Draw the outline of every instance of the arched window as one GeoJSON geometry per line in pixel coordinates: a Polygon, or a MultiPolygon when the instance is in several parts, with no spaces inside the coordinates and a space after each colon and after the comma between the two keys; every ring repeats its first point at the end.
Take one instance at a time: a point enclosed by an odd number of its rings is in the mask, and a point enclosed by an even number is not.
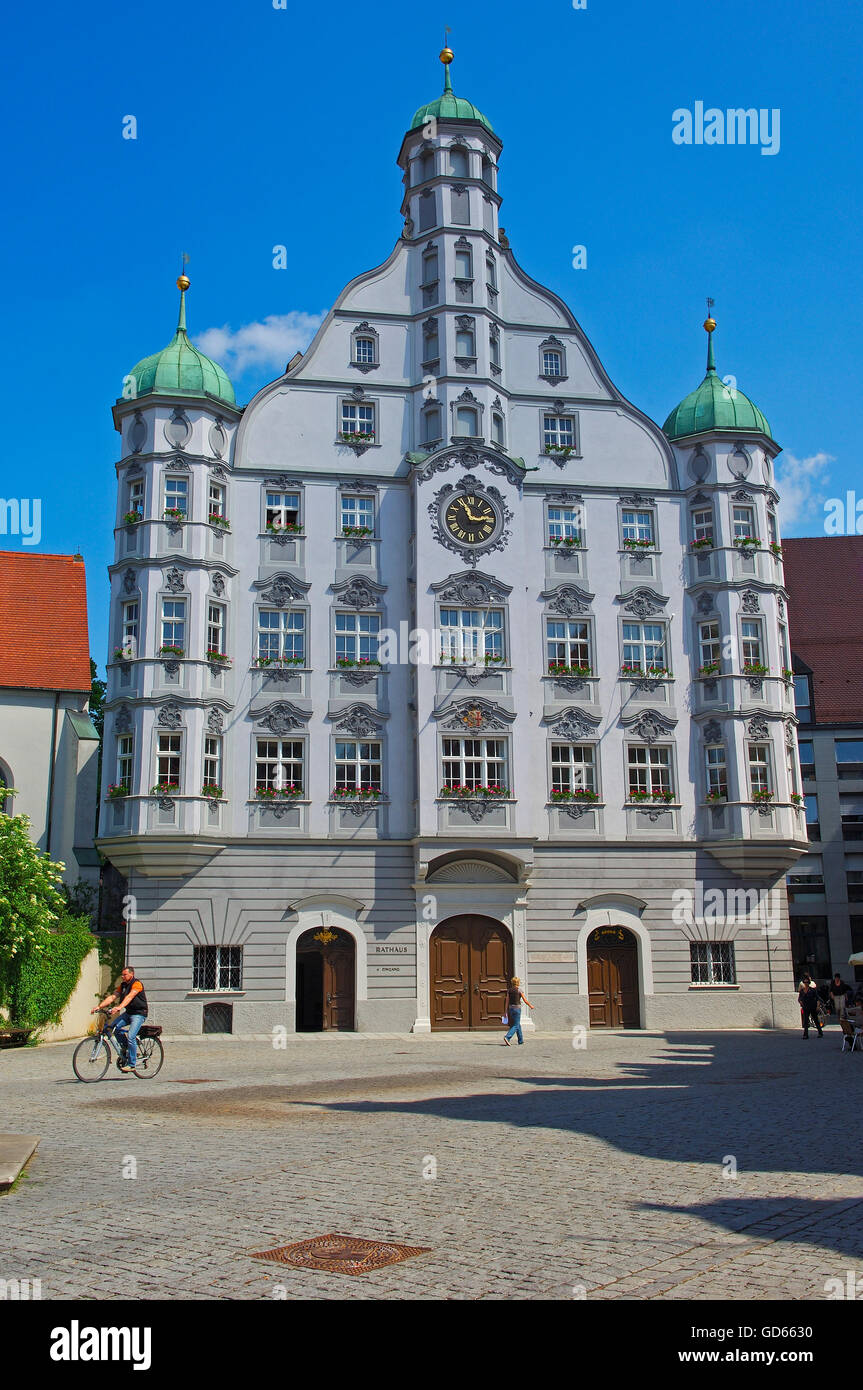
{"type": "Polygon", "coordinates": [[[492,438],[493,442],[501,446],[505,444],[504,431],[504,419],[501,413],[496,411],[492,413],[492,438]]]}
{"type": "Polygon", "coordinates": [[[442,438],[441,425],[441,410],[439,405],[430,405],[422,411],[423,443],[431,443],[442,438]]]}
{"type": "Polygon", "coordinates": [[[477,437],[478,433],[478,417],[476,409],[469,407],[458,407],[456,411],[456,434],[460,436],[477,437]]]}
{"type": "Polygon", "coordinates": [[[467,150],[463,147],[456,146],[451,148],[449,152],[450,164],[450,172],[454,177],[465,178],[469,176],[469,159],[467,150]]]}

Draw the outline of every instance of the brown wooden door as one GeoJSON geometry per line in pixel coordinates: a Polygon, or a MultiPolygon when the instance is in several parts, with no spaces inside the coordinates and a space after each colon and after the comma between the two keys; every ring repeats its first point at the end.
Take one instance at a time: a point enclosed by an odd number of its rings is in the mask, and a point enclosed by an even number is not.
{"type": "Polygon", "coordinates": [[[354,1030],[354,982],[355,978],[354,951],[347,947],[325,948],[323,960],[323,1030],[354,1030]]]}
{"type": "Polygon", "coordinates": [[[594,932],[588,944],[588,985],[590,1026],[596,1028],[636,1028],[640,1026],[638,987],[637,944],[629,931],[617,928],[594,932]],[[601,939],[605,934],[609,940],[601,939]]]}
{"type": "Polygon", "coordinates": [[[446,922],[433,933],[430,945],[432,989],[431,1010],[432,1027],[436,1030],[498,1029],[506,1001],[506,991],[511,972],[511,940],[502,925],[489,918],[463,916],[446,922]]]}

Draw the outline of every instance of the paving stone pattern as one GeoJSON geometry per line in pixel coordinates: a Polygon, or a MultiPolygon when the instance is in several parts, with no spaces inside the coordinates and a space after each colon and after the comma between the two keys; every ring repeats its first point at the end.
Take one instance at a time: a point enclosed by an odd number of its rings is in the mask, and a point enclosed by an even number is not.
{"type": "Polygon", "coordinates": [[[168,1040],[164,1069],[151,1083],[113,1071],[98,1086],[76,1083],[71,1068],[72,1043],[0,1053],[3,1130],[41,1135],[37,1151],[15,1190],[0,1196],[0,1279],[42,1279],[42,1298],[309,1299],[823,1299],[825,1280],[863,1274],[863,1198],[860,1116],[863,1056],[841,1054],[839,1032],[829,1028],[822,1041],[789,1033],[752,1032],[589,1035],[586,1049],[575,1049],[569,1037],[544,1035],[505,1050],[497,1034],[419,1037],[344,1035],[290,1037],[282,1050],[262,1040],[168,1040]],[[331,1232],[430,1248],[430,1252],[361,1277],[260,1264],[249,1253],[331,1232]]]}

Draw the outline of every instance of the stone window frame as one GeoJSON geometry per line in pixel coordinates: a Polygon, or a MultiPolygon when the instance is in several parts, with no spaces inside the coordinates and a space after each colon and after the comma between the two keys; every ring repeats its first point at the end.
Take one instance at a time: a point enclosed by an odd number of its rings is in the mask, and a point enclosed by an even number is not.
{"type": "Polygon", "coordinates": [[[668,767],[670,787],[674,799],[666,805],[670,807],[680,803],[680,782],[678,774],[678,746],[670,732],[650,742],[637,736],[634,730],[627,728],[622,744],[623,764],[623,782],[626,805],[649,805],[654,806],[658,803],[630,803],[630,768],[629,755],[630,749],[645,748],[650,751],[669,751],[668,767]]]}
{"type": "Polygon", "coordinates": [[[336,401],[337,418],[336,423],[336,444],[351,447],[350,443],[342,438],[343,428],[343,405],[349,405],[363,407],[371,407],[373,412],[373,432],[372,439],[362,443],[362,449],[380,447],[380,412],[381,398],[377,396],[369,396],[362,388],[358,387],[351,392],[344,391],[337,394],[336,401]]]}
{"type": "MultiPolygon", "coordinates": [[[[178,780],[179,790],[175,795],[188,795],[186,772],[187,750],[188,744],[186,727],[182,725],[178,727],[167,727],[159,726],[158,719],[153,724],[152,733],[151,764],[153,771],[152,786],[159,784],[159,759],[160,755],[159,742],[162,737],[179,737],[180,742],[179,755],[179,773],[178,780]]],[[[173,757],[173,753],[165,755],[173,757]]]]}
{"type": "Polygon", "coordinates": [[[577,409],[567,407],[564,401],[557,400],[549,402],[543,402],[539,411],[539,454],[544,457],[554,458],[554,454],[546,455],[545,422],[547,416],[551,416],[557,419],[571,419],[573,423],[573,445],[569,446],[572,450],[570,457],[581,458],[580,424],[579,413],[577,409]]]}
{"type": "MultiPolygon", "coordinates": [[[[295,800],[301,802],[310,800],[309,785],[311,742],[311,735],[307,723],[300,728],[278,733],[260,725],[260,715],[249,733],[250,745],[249,800],[259,804],[259,799],[256,794],[257,784],[258,740],[297,743],[301,744],[301,759],[303,790],[302,795],[295,800]]],[[[292,798],[285,798],[285,803],[290,804],[292,798]]],[[[266,806],[267,801],[261,803],[266,806]]]]}
{"type": "Polygon", "coordinates": [[[165,620],[164,607],[165,602],[183,602],[185,607],[183,654],[185,658],[190,658],[190,647],[192,628],[192,593],[186,587],[177,593],[167,587],[163,577],[163,582],[156,594],[157,628],[155,650],[155,655],[165,645],[163,641],[165,620]]]}
{"type": "Polygon", "coordinates": [[[421,438],[420,442],[423,447],[430,445],[438,446],[444,442],[443,425],[444,416],[441,402],[436,399],[427,399],[420,410],[421,430],[421,438]],[[435,410],[438,414],[438,433],[426,437],[425,422],[427,418],[431,416],[435,410]]]}
{"type": "MultiPolygon", "coordinates": [[[[271,493],[283,495],[296,493],[298,497],[297,524],[304,527],[305,523],[305,485],[300,480],[287,478],[281,479],[271,478],[269,482],[265,480],[261,485],[261,494],[260,535],[264,537],[274,534],[267,531],[267,494],[271,493]]],[[[295,534],[303,535],[304,531],[295,534]]]]}
{"type": "Polygon", "coordinates": [[[113,761],[115,785],[121,785],[123,780],[121,774],[121,756],[120,745],[122,739],[131,739],[131,747],[129,753],[123,756],[128,756],[130,760],[130,774],[128,784],[128,794],[132,794],[136,783],[136,768],[135,761],[139,742],[136,738],[134,725],[120,731],[114,730],[113,734],[114,742],[114,757],[113,761]]]}
{"type": "Polygon", "coordinates": [[[478,360],[477,329],[477,320],[475,315],[465,314],[455,315],[455,335],[453,359],[457,367],[464,371],[476,371],[478,360]],[[458,340],[459,334],[470,334],[473,344],[473,352],[469,354],[458,354],[458,340]]]}
{"type": "MultiPolygon", "coordinates": [[[[330,609],[329,635],[330,649],[330,673],[340,674],[344,671],[358,668],[342,668],[337,666],[336,645],[336,619],[339,614],[357,617],[377,617],[379,621],[377,650],[380,651],[380,636],[386,624],[386,616],[382,594],[377,596],[377,602],[374,607],[358,608],[348,604],[332,603],[330,609]]],[[[357,648],[359,645],[359,638],[361,634],[357,631],[357,648]]],[[[377,673],[383,667],[372,667],[377,673]]]]}
{"type": "Polygon", "coordinates": [[[475,249],[471,241],[462,234],[453,244],[453,266],[457,268],[457,252],[468,252],[470,257],[470,275],[466,277],[454,273],[452,278],[455,285],[473,286],[475,278],[475,249]]]}
{"type": "Polygon", "coordinates": [[[437,193],[435,189],[425,188],[419,195],[417,202],[417,230],[421,234],[431,231],[440,225],[438,209],[437,193]],[[431,206],[431,220],[424,222],[421,212],[431,206]]]}
{"type": "Polygon", "coordinates": [[[126,624],[125,611],[128,606],[134,603],[138,606],[137,627],[137,634],[134,639],[134,649],[129,652],[130,657],[135,657],[139,655],[142,649],[142,639],[145,628],[144,620],[145,612],[142,594],[140,588],[136,587],[132,593],[123,592],[118,599],[117,607],[114,619],[115,633],[114,647],[126,651],[126,637],[125,630],[126,624]]]}
{"type": "MultiPolygon", "coordinates": [[[[759,645],[760,664],[770,667],[767,627],[764,613],[746,613],[739,607],[736,615],[738,650],[739,656],[737,664],[738,673],[742,673],[744,665],[748,659],[744,654],[743,622],[757,624],[759,631],[758,641],[759,645]]],[[[750,642],[749,636],[746,640],[750,642]]]]}
{"type": "Polygon", "coordinates": [[[497,170],[497,166],[496,161],[491,151],[484,146],[480,146],[479,152],[480,158],[480,170],[479,179],[483,186],[493,192],[496,192],[496,183],[494,180],[497,170]],[[487,166],[492,176],[492,180],[490,181],[483,177],[487,166]]]}
{"type": "Polygon", "coordinates": [[[183,520],[187,523],[192,519],[194,499],[194,482],[191,470],[187,471],[177,467],[176,463],[168,462],[161,468],[160,491],[162,501],[161,514],[161,519],[164,520],[164,513],[168,508],[168,502],[167,485],[169,481],[181,481],[186,483],[186,512],[183,520]]]}
{"type": "Polygon", "coordinates": [[[561,745],[569,747],[589,747],[593,749],[594,785],[592,789],[596,794],[597,801],[588,803],[593,806],[604,803],[601,773],[601,739],[599,725],[594,733],[578,739],[566,737],[555,733],[553,726],[549,726],[546,744],[547,779],[547,803],[551,805],[551,793],[553,789],[553,772],[552,749],[553,745],[561,745]]]}
{"type": "Polygon", "coordinates": [[[439,176],[437,152],[437,147],[425,140],[423,143],[416,147],[411,156],[412,175],[411,180],[411,189],[431,181],[439,176]],[[427,173],[424,166],[431,155],[431,173],[427,173]],[[415,170],[417,177],[412,177],[415,170]]]}
{"type": "Polygon", "coordinates": [[[726,803],[729,798],[730,775],[731,767],[729,756],[730,750],[727,742],[721,735],[717,738],[703,739],[702,748],[702,774],[704,785],[704,801],[711,791],[709,751],[713,749],[721,749],[723,753],[724,784],[726,803]]]}
{"type": "Polygon", "coordinates": [[[542,676],[550,676],[548,647],[550,641],[563,640],[549,637],[547,627],[548,622],[584,622],[587,626],[587,634],[588,652],[590,659],[588,663],[594,678],[597,674],[597,619],[592,611],[588,611],[569,615],[552,610],[549,605],[552,599],[547,599],[541,613],[542,676]]]}
{"type": "MultiPolygon", "coordinates": [[[[662,643],[664,654],[664,664],[670,673],[666,679],[672,679],[674,674],[670,664],[671,652],[670,647],[673,615],[661,611],[642,617],[633,612],[628,612],[618,609],[618,630],[619,654],[618,677],[624,679],[633,679],[621,671],[625,661],[624,650],[625,640],[623,629],[625,624],[633,624],[643,629],[647,624],[660,626],[663,632],[662,643]]],[[[643,651],[644,645],[643,633],[639,643],[643,651]]]]}
{"type": "MultiPolygon", "coordinates": [[[[421,327],[423,344],[421,366],[425,370],[434,367],[438,368],[441,360],[441,325],[440,318],[436,315],[431,315],[423,320],[421,327]],[[435,356],[429,356],[427,344],[433,337],[437,343],[437,351],[435,356]]],[[[440,373],[435,371],[434,376],[440,373]]]]}
{"type": "Polygon", "coordinates": [[[459,181],[452,184],[450,188],[450,220],[452,226],[461,228],[465,227],[474,228],[472,217],[473,210],[469,184],[459,181]],[[462,197],[466,198],[467,210],[467,219],[463,221],[456,219],[457,205],[457,200],[461,201],[462,197]]]}
{"type": "Polygon", "coordinates": [[[421,273],[421,279],[419,287],[423,295],[423,306],[428,306],[439,299],[437,292],[440,282],[440,263],[441,249],[438,243],[429,240],[423,249],[420,263],[421,273]],[[434,256],[435,272],[434,278],[430,280],[426,279],[427,269],[427,263],[432,255],[434,256]]]}
{"type": "Polygon", "coordinates": [[[206,763],[208,758],[207,749],[207,741],[213,739],[218,740],[219,746],[218,757],[220,776],[216,783],[224,789],[225,783],[226,761],[226,749],[227,745],[224,730],[215,730],[205,727],[202,734],[201,786],[205,785],[208,780],[206,776],[206,763]]]}
{"type": "MultiPolygon", "coordinates": [[[[620,550],[625,550],[624,522],[623,517],[624,512],[649,513],[651,520],[651,527],[652,547],[644,549],[644,553],[649,554],[659,551],[658,519],[658,509],[653,501],[646,501],[642,504],[619,499],[617,504],[619,543],[620,550]]],[[[641,548],[631,552],[637,555],[641,548]]]]}
{"type": "Polygon", "coordinates": [[[142,472],[135,472],[131,476],[127,475],[124,481],[125,503],[125,512],[130,513],[139,509],[133,504],[133,491],[140,486],[141,491],[139,515],[146,517],[147,481],[147,476],[142,472]]]}
{"type": "Polygon", "coordinates": [[[550,548],[551,540],[549,508],[570,508],[581,513],[581,523],[579,530],[580,544],[575,549],[587,549],[587,518],[586,505],[583,498],[573,498],[570,502],[547,496],[543,498],[545,548],[550,548]]]}
{"type": "Polygon", "coordinates": [[[689,989],[739,989],[734,939],[706,940],[690,940],[690,976],[689,989]],[[733,977],[731,981],[722,981],[712,978],[706,981],[694,979],[694,972],[697,966],[704,963],[694,960],[694,951],[705,950],[710,958],[707,964],[712,977],[714,973],[715,965],[712,947],[720,948],[727,952],[731,973],[733,977]]]}
{"type": "Polygon", "coordinates": [[[566,345],[554,335],[550,334],[540,343],[538,349],[538,378],[555,386],[568,379],[566,352],[566,345]],[[561,370],[560,374],[548,373],[544,370],[544,355],[545,351],[553,351],[559,354],[560,358],[561,370]]]}
{"type": "MultiPolygon", "coordinates": [[[[255,665],[260,655],[260,645],[259,640],[261,633],[259,619],[260,611],[292,613],[301,611],[304,615],[303,638],[303,664],[294,668],[297,672],[311,669],[310,665],[311,619],[312,606],[307,595],[292,599],[281,606],[268,601],[264,598],[263,591],[258,591],[254,597],[252,616],[252,640],[253,646],[251,663],[255,665]]],[[[266,667],[262,668],[254,667],[266,671],[266,667]]]]}
{"type": "Polygon", "coordinates": [[[690,541],[698,540],[697,529],[704,526],[703,522],[696,523],[696,515],[709,513],[710,517],[709,531],[713,546],[717,545],[717,536],[716,513],[712,500],[708,498],[706,502],[690,503],[688,511],[689,531],[689,537],[690,541]]]}
{"type": "Polygon", "coordinates": [[[364,373],[375,370],[381,366],[380,347],[380,333],[367,321],[363,320],[351,330],[350,339],[350,357],[349,366],[364,373]],[[360,362],[357,357],[357,343],[359,339],[370,340],[372,344],[373,358],[371,362],[360,362]]]}
{"type": "Polygon", "coordinates": [[[362,479],[341,480],[336,490],[336,519],[334,535],[338,539],[342,539],[342,499],[344,495],[366,498],[372,502],[374,518],[374,528],[369,540],[377,538],[380,513],[379,487],[373,483],[362,479]]]}
{"type": "Polygon", "coordinates": [[[193,942],[192,981],[185,997],[205,995],[243,995],[246,991],[243,983],[244,963],[243,943],[201,943],[193,942]],[[221,968],[221,952],[227,950],[240,952],[240,984],[235,986],[226,986],[219,983],[221,968]],[[196,971],[196,952],[216,951],[215,984],[211,987],[195,985],[195,981],[199,976],[196,971]]]}
{"type": "MultiPolygon", "coordinates": [[[[438,780],[437,786],[441,790],[445,784],[445,771],[443,743],[445,739],[471,739],[487,741],[493,740],[504,743],[504,784],[508,789],[508,796],[500,798],[502,805],[517,799],[513,786],[513,729],[509,726],[505,729],[486,729],[480,728],[472,732],[469,728],[458,729],[448,729],[439,726],[437,744],[438,780]]],[[[434,798],[438,801],[457,801],[457,798],[442,798],[438,792],[434,798]]]]}
{"type": "Polygon", "coordinates": [[[751,801],[757,788],[753,788],[752,779],[752,766],[766,766],[766,789],[771,792],[774,799],[778,796],[778,764],[773,739],[769,731],[765,737],[752,737],[747,731],[744,749],[744,761],[746,776],[746,799],[751,801]],[[764,762],[753,763],[750,757],[750,751],[753,747],[766,750],[767,756],[764,762]]]}
{"type": "MultiPolygon", "coordinates": [[[[327,796],[327,802],[338,804],[338,798],[333,799],[333,791],[336,786],[336,744],[340,742],[354,743],[358,745],[364,743],[377,743],[380,747],[380,785],[378,802],[389,800],[388,789],[388,750],[384,722],[376,720],[376,728],[372,733],[362,735],[338,728],[338,721],[349,711],[345,710],[330,716],[330,734],[329,763],[331,780],[327,796]]],[[[376,802],[370,801],[369,806],[373,806],[376,802]]]]}
{"type": "Polygon", "coordinates": [[[451,430],[451,443],[462,443],[468,440],[485,441],[484,419],[485,403],[477,397],[467,388],[457,397],[449,402],[451,430]],[[478,433],[474,435],[455,434],[455,426],[457,419],[457,411],[459,407],[469,408],[475,410],[477,415],[478,433]]]}
{"type": "MultiPolygon", "coordinates": [[[[512,669],[511,644],[511,627],[508,597],[478,603],[474,605],[458,599],[443,599],[436,593],[434,610],[435,622],[435,631],[442,636],[444,632],[442,613],[443,609],[462,612],[483,611],[487,613],[494,611],[502,611],[502,620],[500,629],[488,629],[500,632],[503,661],[499,663],[489,663],[489,672],[512,669]]],[[[432,653],[434,665],[446,669],[451,666],[474,664],[467,658],[453,663],[440,661],[440,648],[432,653]]],[[[476,659],[479,664],[483,664],[484,655],[476,659]]],[[[455,631],[462,631],[460,625],[455,631]]]]}
{"type": "Polygon", "coordinates": [[[704,659],[704,655],[702,647],[702,628],[711,625],[716,626],[718,630],[717,640],[719,648],[719,657],[709,659],[723,661],[722,650],[724,639],[722,617],[719,612],[708,614],[696,613],[694,620],[694,645],[693,649],[697,662],[697,667],[708,664],[704,659]]]}

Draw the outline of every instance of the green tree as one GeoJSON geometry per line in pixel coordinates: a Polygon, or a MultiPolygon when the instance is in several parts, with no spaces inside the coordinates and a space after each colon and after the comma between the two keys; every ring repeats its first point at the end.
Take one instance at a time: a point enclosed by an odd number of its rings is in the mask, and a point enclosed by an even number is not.
{"type": "Polygon", "coordinates": [[[107,683],[98,678],[96,662],[91,656],[90,660],[91,680],[91,690],[89,702],[89,712],[100,739],[100,744],[103,737],[104,727],[104,704],[107,688],[107,683]]]}

